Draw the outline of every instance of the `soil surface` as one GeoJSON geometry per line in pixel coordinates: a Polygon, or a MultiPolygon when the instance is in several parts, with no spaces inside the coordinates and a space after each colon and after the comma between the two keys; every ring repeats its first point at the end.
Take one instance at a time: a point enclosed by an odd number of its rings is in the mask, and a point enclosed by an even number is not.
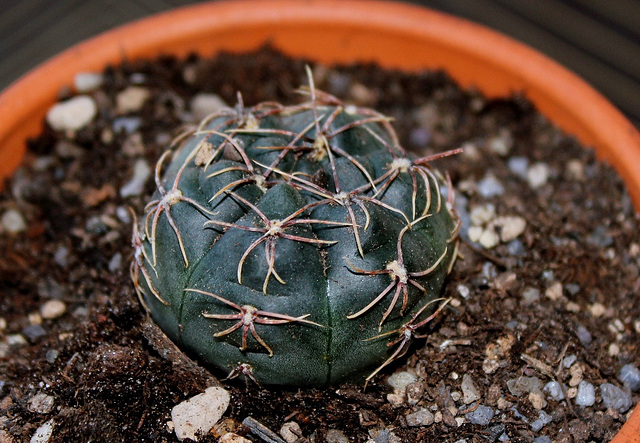
{"type": "MultiPolygon", "coordinates": [[[[384,369],[366,388],[349,384],[328,389],[272,390],[238,379],[222,383],[232,396],[223,421],[199,441],[215,441],[230,428],[250,441],[380,442],[459,441],[567,442],[610,441],[639,399],[636,383],[640,361],[640,242],[638,220],[620,177],[590,151],[551,125],[521,96],[489,101],[474,91],[463,91],[442,72],[399,73],[368,65],[330,67],[312,65],[317,87],[351,103],[370,106],[392,117],[403,146],[422,155],[463,147],[463,154],[438,160],[437,167],[450,173],[464,224],[459,258],[442,296],[452,298],[444,311],[425,328],[428,338],[414,342],[408,357],[384,369]],[[279,435],[259,436],[259,423],[279,435]],[[299,440],[280,430],[285,425],[299,434],[299,440]]],[[[287,59],[268,48],[251,55],[221,55],[212,60],[164,58],[112,67],[100,75],[78,77],[78,86],[97,106],[97,116],[78,129],[55,129],[43,122],[42,136],[30,141],[26,159],[0,196],[0,442],[29,441],[38,431],[43,442],[95,441],[178,442],[171,423],[172,407],[218,383],[225,374],[212,374],[177,351],[151,323],[138,301],[128,273],[132,255],[130,206],[139,214],[154,190],[153,166],[175,135],[196,122],[207,92],[234,106],[239,90],[246,105],[273,99],[289,104],[303,100],[294,90],[305,83],[305,61],[287,59]]],[[[78,93],[71,87],[59,94],[63,100],[78,93]]]]}

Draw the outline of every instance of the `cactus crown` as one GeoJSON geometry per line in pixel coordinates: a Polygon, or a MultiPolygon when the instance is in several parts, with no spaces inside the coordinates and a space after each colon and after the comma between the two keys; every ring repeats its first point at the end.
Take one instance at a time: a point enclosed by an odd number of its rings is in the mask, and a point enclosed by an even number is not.
{"type": "Polygon", "coordinates": [[[246,108],[239,97],[238,105],[205,118],[197,129],[179,138],[179,147],[165,151],[156,166],[157,191],[132,235],[135,252],[130,271],[140,299],[167,335],[186,351],[234,376],[242,374],[264,384],[321,386],[370,374],[367,380],[387,364],[404,354],[416,331],[434,316],[427,311],[438,299],[444,279],[455,261],[459,225],[450,197],[442,197],[443,177],[429,162],[451,152],[419,159],[402,150],[388,118],[373,110],[342,104],[338,99],[315,89],[309,72],[310,86],[301,90],[310,100],[290,106],[269,102],[246,108]]]}

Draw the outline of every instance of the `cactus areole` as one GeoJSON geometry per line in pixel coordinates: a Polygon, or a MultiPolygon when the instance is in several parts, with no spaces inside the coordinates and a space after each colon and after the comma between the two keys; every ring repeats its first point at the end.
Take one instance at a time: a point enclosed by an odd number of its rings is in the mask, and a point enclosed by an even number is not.
{"type": "Polygon", "coordinates": [[[441,189],[445,179],[429,162],[445,154],[418,158],[402,150],[388,118],[373,110],[342,104],[338,99],[315,89],[312,83],[302,91],[309,101],[289,106],[269,102],[246,108],[242,103],[205,118],[197,129],[183,136],[159,160],[156,167],[157,191],[134,226],[133,241],[135,252],[130,271],[139,297],[160,327],[182,349],[199,360],[227,372],[232,377],[241,374],[263,385],[324,386],[343,381],[367,381],[386,365],[405,354],[412,339],[419,336],[424,326],[444,305],[439,293],[456,257],[459,222],[452,207],[451,195],[441,189]]]}

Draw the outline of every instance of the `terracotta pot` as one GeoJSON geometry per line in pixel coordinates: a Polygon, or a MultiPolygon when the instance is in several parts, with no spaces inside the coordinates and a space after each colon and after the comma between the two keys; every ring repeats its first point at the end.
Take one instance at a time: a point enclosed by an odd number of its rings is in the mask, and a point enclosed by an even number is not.
{"type": "MultiPolygon", "coordinates": [[[[116,64],[123,60],[167,54],[182,56],[194,51],[207,56],[222,50],[243,51],[254,49],[268,42],[291,56],[301,56],[326,63],[374,61],[383,66],[413,70],[428,68],[443,68],[464,87],[475,86],[489,97],[502,96],[521,90],[551,120],[567,132],[578,137],[583,144],[594,147],[599,156],[612,164],[625,181],[636,208],[640,211],[640,135],[630,122],[602,96],[576,76],[538,52],[486,28],[452,17],[421,8],[398,3],[363,0],[241,0],[200,4],[157,15],[110,31],[66,51],[37,68],[0,94],[0,179],[8,177],[23,158],[26,138],[39,134],[45,113],[54,102],[60,87],[71,84],[75,72],[100,71],[108,64],[116,64]]],[[[640,409],[636,409],[613,442],[640,442],[640,409]]]]}

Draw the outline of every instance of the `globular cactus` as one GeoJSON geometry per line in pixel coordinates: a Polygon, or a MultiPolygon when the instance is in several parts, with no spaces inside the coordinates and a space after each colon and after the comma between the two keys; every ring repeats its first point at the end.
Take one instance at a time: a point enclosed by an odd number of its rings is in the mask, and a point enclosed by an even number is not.
{"type": "Polygon", "coordinates": [[[452,207],[451,194],[442,196],[443,176],[429,164],[431,160],[452,152],[419,159],[402,150],[388,118],[375,111],[343,104],[336,98],[316,90],[311,82],[303,91],[310,99],[305,103],[289,106],[268,102],[248,108],[240,104],[207,117],[196,130],[180,138],[178,148],[167,150],[156,165],[157,191],[133,231],[135,253],[130,270],[139,298],[165,333],[187,353],[234,376],[243,374],[257,382],[271,385],[324,386],[346,380],[368,379],[406,351],[412,338],[444,305],[439,297],[445,278],[456,258],[459,222],[452,207]]]}

